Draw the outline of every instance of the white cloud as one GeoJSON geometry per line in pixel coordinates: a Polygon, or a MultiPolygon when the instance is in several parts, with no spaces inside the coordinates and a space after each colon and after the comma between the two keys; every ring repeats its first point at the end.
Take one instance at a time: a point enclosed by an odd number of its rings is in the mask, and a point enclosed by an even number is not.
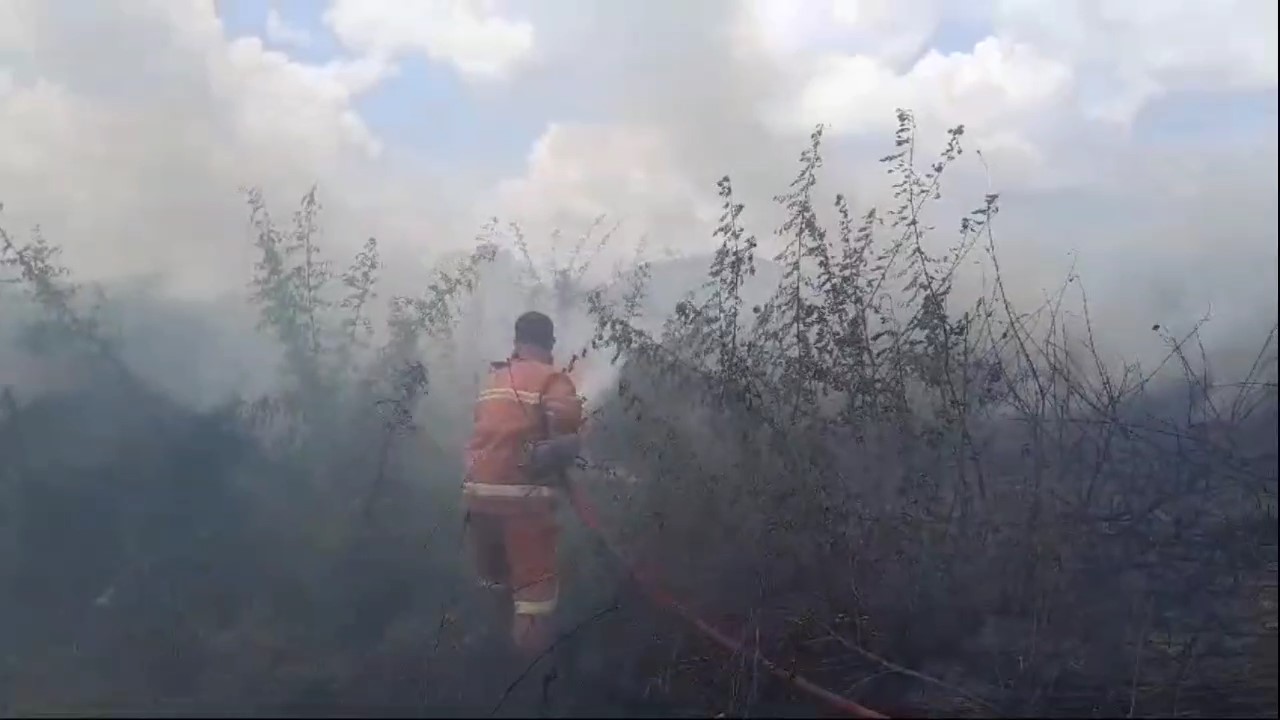
{"type": "Polygon", "coordinates": [[[511,20],[500,16],[491,0],[420,0],[416,2],[400,2],[396,0],[335,0],[325,14],[325,21],[344,44],[359,51],[390,56],[412,53],[421,53],[432,59],[453,64],[463,75],[483,79],[492,79],[506,77],[534,48],[534,27],[528,22],[511,20]]]}
{"type": "Polygon", "coordinates": [[[817,122],[828,122],[836,133],[861,134],[888,130],[894,107],[910,107],[929,130],[964,123],[975,143],[997,159],[1013,181],[1060,183],[1073,173],[1061,171],[1079,152],[1082,133],[1109,139],[1128,133],[1141,112],[1160,97],[1187,90],[1226,92],[1276,88],[1276,4],[1258,0],[1187,3],[1140,0],[1120,4],[1094,1],[1000,0],[985,3],[990,34],[967,50],[945,53],[929,50],[906,65],[902,61],[939,31],[956,6],[925,0],[912,0],[909,7],[879,1],[835,0],[833,5],[794,3],[787,12],[807,17],[806,22],[776,23],[767,10],[782,0],[754,0],[754,18],[764,47],[773,48],[781,37],[794,46],[827,48],[819,53],[777,55],[803,81],[791,97],[781,99],[770,112],[776,126],[801,133],[817,122]],[[848,24],[864,27],[864,36],[842,30],[848,24]],[[833,32],[847,47],[834,50],[833,32]]]}
{"type": "Polygon", "coordinates": [[[1270,133],[1238,138],[1205,116],[1206,128],[1171,142],[1139,133],[1138,120],[1160,100],[1180,101],[1186,91],[1211,91],[1224,101],[1239,100],[1239,93],[1275,88],[1275,5],[1264,0],[1190,3],[1023,0],[860,2],[746,0],[735,5],[711,2],[686,13],[663,2],[592,16],[598,24],[557,41],[591,62],[591,77],[608,78],[613,90],[601,96],[622,113],[615,123],[555,128],[540,140],[523,174],[506,183],[509,205],[540,217],[579,218],[609,207],[630,221],[633,234],[660,227],[670,237],[697,238],[716,178],[729,172],[766,251],[778,219],[771,195],[783,190],[796,169],[795,158],[814,122],[830,124],[823,193],[850,192],[862,206],[883,198],[890,181],[874,161],[891,147],[895,107],[914,109],[928,156],[947,126],[966,124],[966,148],[982,148],[991,176],[969,153],[949,175],[947,199],[937,220],[943,238],[958,217],[990,189],[1006,194],[999,225],[1008,284],[1030,303],[1065,274],[1073,252],[1092,292],[1096,311],[1117,320],[1105,333],[1123,347],[1146,318],[1193,315],[1212,301],[1220,326],[1243,327],[1253,320],[1246,307],[1274,316],[1275,272],[1259,272],[1248,284],[1235,279],[1239,267],[1274,268],[1276,220],[1273,209],[1276,144],[1270,133]],[[627,163],[651,170],[692,210],[675,224],[653,199],[634,203],[618,179],[627,163]],[[1186,294],[1171,303],[1167,278],[1189,276],[1196,281],[1176,283],[1186,294]],[[1224,194],[1248,211],[1229,219],[1224,194]],[[653,38],[635,49],[619,45],[622,37],[653,38]],[[676,27],[677,18],[701,31],[676,27]],[[509,204],[515,187],[521,204],[509,204]]]}
{"type": "Polygon", "coordinates": [[[1102,61],[1115,63],[1116,72],[1147,76],[1166,89],[1208,88],[1219,89],[1268,88],[1276,84],[1277,5],[1263,0],[1216,0],[1212,2],[1164,2],[1145,0],[1123,3],[1087,2],[1055,3],[1003,0],[997,3],[994,22],[1003,34],[1040,45],[1053,54],[1070,59],[1099,71],[1102,61]]]}
{"type": "Polygon", "coordinates": [[[811,0],[746,0],[745,13],[752,39],[765,51],[779,58],[791,60],[837,51],[850,52],[871,57],[895,67],[913,60],[926,46],[944,12],[937,0],[829,0],[816,2],[811,0]]]}
{"type": "Polygon", "coordinates": [[[265,27],[266,39],[280,45],[295,47],[308,47],[312,41],[311,35],[305,29],[291,25],[285,20],[275,8],[269,8],[267,13],[265,27]]]}
{"type": "Polygon", "coordinates": [[[987,37],[969,52],[944,54],[930,50],[906,72],[898,75],[890,66],[868,55],[829,55],[818,64],[795,104],[787,107],[789,118],[804,132],[819,122],[829,124],[834,132],[846,134],[878,133],[886,138],[895,126],[894,108],[912,108],[921,124],[924,136],[941,135],[942,125],[964,124],[971,130],[970,139],[1004,167],[1018,166],[1024,175],[1033,168],[1043,168],[1046,159],[1035,141],[1045,119],[1069,101],[1073,79],[1072,68],[1039,53],[1033,46],[987,37]]]}
{"type": "Polygon", "coordinates": [[[232,40],[227,47],[228,74],[223,77],[229,86],[222,88],[225,100],[237,110],[237,126],[244,140],[264,147],[287,148],[293,146],[313,160],[318,156],[334,163],[338,155],[354,146],[374,157],[382,151],[382,145],[351,106],[355,97],[373,88],[389,74],[391,69],[386,63],[370,58],[348,61],[331,61],[323,65],[311,65],[295,62],[283,53],[265,49],[260,39],[251,37],[232,40]]]}
{"type": "MultiPolygon", "coordinates": [[[[72,18],[63,7],[42,3],[0,5],[30,31],[16,39],[29,50],[6,70],[10,79],[0,89],[0,194],[6,206],[5,223],[12,231],[40,222],[52,240],[64,245],[79,274],[88,278],[161,271],[173,289],[202,293],[224,291],[241,283],[248,264],[244,209],[237,189],[246,184],[262,185],[277,204],[287,206],[313,182],[320,181],[334,195],[376,192],[366,180],[383,144],[355,110],[354,100],[389,75],[391,67],[374,59],[334,60],[317,66],[299,62],[280,52],[265,49],[258,38],[227,39],[208,2],[131,2],[126,9],[95,5],[86,18],[72,18]],[[78,29],[97,20],[101,31],[85,38],[78,29]]],[[[342,204],[329,202],[338,230],[344,229],[342,204]]],[[[377,221],[358,232],[377,231],[377,221]]]]}
{"type": "MultiPolygon", "coordinates": [[[[80,272],[100,276],[154,270],[184,291],[240,290],[248,262],[238,185],[262,184],[280,210],[317,180],[329,210],[330,247],[375,234],[415,255],[469,240],[478,219],[494,214],[528,223],[540,238],[554,225],[572,236],[600,212],[624,221],[624,239],[648,235],[653,244],[706,249],[716,213],[715,181],[728,173],[766,250],[778,215],[771,197],[786,187],[812,122],[832,124],[822,193],[850,192],[861,207],[887,183],[874,159],[888,149],[895,106],[914,108],[926,140],[950,124],[966,123],[968,147],[981,146],[1006,203],[1000,219],[1009,267],[1027,294],[1057,277],[1068,250],[1077,249],[1100,314],[1113,317],[1121,339],[1134,318],[1170,317],[1169,286],[1187,290],[1176,313],[1213,301],[1222,314],[1275,313],[1275,132],[1256,122],[1252,130],[1202,110],[1192,114],[1203,127],[1165,138],[1147,134],[1153,113],[1172,103],[1230,103],[1276,89],[1276,4],[1260,0],[1102,2],[1098,0],[866,0],[853,4],[830,0],[654,0],[610,3],[570,0],[518,4],[333,0],[325,20],[344,46],[341,56],[309,63],[267,38],[230,38],[207,0],[139,0],[77,4],[0,0],[0,195],[10,229],[41,221],[80,272]],[[490,113],[472,127],[448,117],[462,152],[392,135],[360,114],[361,97],[383,88],[404,108],[392,124],[433,133],[431,119],[415,116],[423,87],[383,87],[401,60],[416,53],[479,81],[519,78],[455,100],[490,113]],[[518,146],[530,127],[545,129],[521,157],[501,157],[493,148],[518,146]],[[1244,282],[1236,264],[1258,271],[1244,282]]],[[[971,154],[947,190],[964,204],[989,189],[971,154]]]]}
{"type": "Polygon", "coordinates": [[[1043,3],[1024,0],[997,1],[993,21],[1003,36],[1036,45],[1046,53],[1078,68],[1077,109],[1085,120],[1098,120],[1127,125],[1147,103],[1167,93],[1188,90],[1225,91],[1270,89],[1276,86],[1277,46],[1277,4],[1260,0],[1218,0],[1214,2],[1160,2],[1149,0],[1121,3],[1080,2],[1068,3],[1043,3]]]}

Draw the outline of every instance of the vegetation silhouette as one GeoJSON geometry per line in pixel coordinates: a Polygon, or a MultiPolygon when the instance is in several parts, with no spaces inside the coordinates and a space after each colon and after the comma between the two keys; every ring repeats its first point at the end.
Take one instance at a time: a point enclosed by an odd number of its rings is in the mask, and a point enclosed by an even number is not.
{"type": "Polygon", "coordinates": [[[517,225],[486,224],[470,253],[435,270],[420,294],[378,298],[379,244],[370,238],[344,271],[336,269],[320,247],[323,208],[314,189],[281,226],[258,189],[244,192],[258,260],[248,290],[263,334],[279,348],[279,378],[270,390],[200,407],[173,397],[132,366],[91,288],[77,282],[38,229],[26,241],[0,229],[0,327],[18,327],[10,342],[47,370],[0,396],[0,705],[5,713],[435,714],[545,711],[561,715],[807,714],[815,707],[760,669],[762,656],[887,714],[1086,716],[1274,715],[1276,711],[1276,364],[1274,319],[1246,376],[1215,382],[1196,326],[1178,337],[1158,325],[1169,352],[1158,368],[1108,364],[1094,341],[1087,292],[1073,273],[1038,308],[1016,309],[999,273],[996,194],[984,194],[951,235],[926,223],[947,171],[963,154],[963,127],[952,129],[938,159],[920,161],[913,115],[904,109],[885,168],[894,185],[894,207],[856,211],[845,195],[830,200],[836,225],[821,222],[822,127],[816,128],[783,195],[782,254],[763,259],[728,176],[717,183],[723,209],[704,283],[674,301],[661,278],[687,273],[687,261],[637,261],[597,286],[586,271],[617,230],[600,219],[574,244],[571,259],[540,269],[517,225]],[[756,651],[729,657],[679,619],[654,610],[590,532],[569,523],[564,638],[536,669],[513,664],[486,630],[485,600],[463,563],[457,493],[479,338],[510,326],[485,293],[553,313],[577,329],[570,363],[617,369],[593,387],[589,459],[577,474],[619,542],[660,570],[676,592],[756,651]],[[962,265],[977,259],[993,272],[982,294],[961,306],[952,288],[962,265]]]}

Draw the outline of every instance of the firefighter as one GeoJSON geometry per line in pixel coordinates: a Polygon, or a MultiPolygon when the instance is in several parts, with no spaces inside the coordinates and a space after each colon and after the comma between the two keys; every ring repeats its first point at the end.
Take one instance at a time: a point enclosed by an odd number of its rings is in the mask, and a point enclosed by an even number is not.
{"type": "Polygon", "coordinates": [[[577,456],[584,408],[571,379],[553,366],[554,326],[550,318],[539,312],[526,312],[515,322],[514,349],[509,359],[493,363],[475,406],[474,428],[467,446],[466,473],[462,488],[466,520],[466,535],[481,582],[497,594],[505,623],[509,618],[512,641],[526,655],[535,657],[547,649],[552,638],[552,617],[558,598],[556,509],[564,491],[566,472],[577,456]]]}

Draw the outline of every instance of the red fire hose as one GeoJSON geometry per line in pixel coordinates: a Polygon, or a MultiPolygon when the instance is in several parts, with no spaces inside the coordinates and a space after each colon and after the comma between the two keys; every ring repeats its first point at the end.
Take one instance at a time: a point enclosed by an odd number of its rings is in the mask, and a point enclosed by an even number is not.
{"type": "Polygon", "coordinates": [[[648,597],[654,604],[672,611],[687,621],[707,637],[731,652],[750,652],[759,658],[758,662],[773,675],[835,710],[853,718],[883,719],[887,716],[819,686],[791,671],[784,669],[758,653],[758,648],[748,648],[694,613],[663,588],[655,573],[651,569],[642,570],[627,560],[625,556],[611,541],[603,529],[594,505],[577,483],[571,483],[569,493],[572,507],[583,524],[596,534],[605,546],[627,570],[648,597]]]}

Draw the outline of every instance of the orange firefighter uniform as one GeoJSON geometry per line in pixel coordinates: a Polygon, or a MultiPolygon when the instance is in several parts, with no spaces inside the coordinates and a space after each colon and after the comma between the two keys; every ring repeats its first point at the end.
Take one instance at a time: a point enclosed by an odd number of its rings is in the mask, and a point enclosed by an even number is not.
{"type": "Polygon", "coordinates": [[[558,526],[555,515],[561,489],[534,481],[526,467],[527,450],[530,442],[580,431],[584,411],[573,381],[550,364],[517,357],[491,364],[490,374],[476,402],[474,430],[467,447],[467,470],[462,489],[467,518],[467,536],[480,579],[489,586],[510,588],[515,615],[540,616],[554,612],[558,596],[557,557],[558,526]]]}

